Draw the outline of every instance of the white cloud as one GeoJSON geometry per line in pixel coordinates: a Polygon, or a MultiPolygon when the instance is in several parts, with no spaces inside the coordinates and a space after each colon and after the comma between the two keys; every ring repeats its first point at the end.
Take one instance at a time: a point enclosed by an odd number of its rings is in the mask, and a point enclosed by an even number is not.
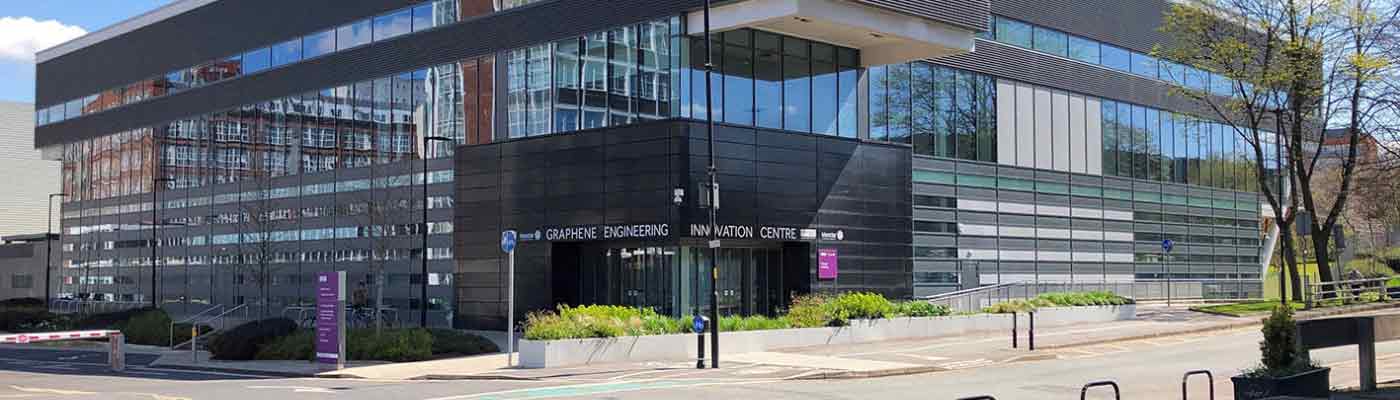
{"type": "Polygon", "coordinates": [[[37,51],[51,47],[86,34],[86,30],[80,27],[64,24],[56,20],[50,20],[38,21],[29,17],[0,17],[0,60],[28,62],[33,62],[37,51]]]}

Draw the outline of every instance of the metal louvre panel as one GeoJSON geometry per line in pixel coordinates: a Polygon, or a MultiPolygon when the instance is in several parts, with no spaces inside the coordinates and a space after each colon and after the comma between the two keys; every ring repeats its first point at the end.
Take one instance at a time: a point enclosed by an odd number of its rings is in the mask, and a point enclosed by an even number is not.
{"type": "Polygon", "coordinates": [[[1170,10],[1170,4],[1163,0],[998,0],[991,3],[991,13],[1057,29],[1144,53],[1150,53],[1155,44],[1168,42],[1168,35],[1158,31],[1164,13],[1170,10]]]}
{"type": "Polygon", "coordinates": [[[872,5],[890,10],[912,15],[929,18],[976,31],[986,31],[988,27],[990,5],[988,0],[857,0],[858,2],[872,5]]]}
{"type": "Polygon", "coordinates": [[[437,29],[421,32],[336,53],[246,77],[242,77],[100,113],[38,127],[35,136],[36,147],[79,140],[271,99],[448,63],[527,45],[541,43],[630,23],[676,15],[703,2],[699,0],[563,0],[542,3],[514,12],[505,12],[437,29]]]}
{"type": "Polygon", "coordinates": [[[295,0],[225,0],[216,2],[103,42],[92,45],[39,64],[36,72],[37,82],[36,104],[46,105],[55,102],[69,100],[217,59],[337,26],[341,24],[418,3],[414,0],[295,0]]]}

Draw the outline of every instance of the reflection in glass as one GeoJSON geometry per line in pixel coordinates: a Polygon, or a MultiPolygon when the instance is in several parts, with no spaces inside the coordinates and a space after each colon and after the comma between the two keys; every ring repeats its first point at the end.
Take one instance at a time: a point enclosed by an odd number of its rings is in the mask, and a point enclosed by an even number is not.
{"type": "Polygon", "coordinates": [[[1131,72],[1132,68],[1132,62],[1130,52],[1121,48],[1106,44],[1101,44],[1101,55],[1102,65],[1109,68],[1124,72],[1131,72]]]}
{"type": "Polygon", "coordinates": [[[838,79],[836,63],[836,48],[832,45],[817,43],[812,43],[813,84],[812,89],[812,112],[814,123],[814,132],[823,134],[838,135],[838,79]]]}
{"type": "Polygon", "coordinates": [[[1068,39],[1068,57],[1091,64],[1100,64],[1100,46],[1099,42],[1087,39],[1077,36],[1070,35],[1068,39]]]}
{"type": "Polygon", "coordinates": [[[584,36],[584,48],[582,70],[582,80],[584,91],[583,120],[583,129],[589,129],[607,126],[608,88],[608,71],[607,32],[596,32],[584,36]]]}
{"type": "Polygon", "coordinates": [[[372,28],[370,20],[363,20],[354,22],[340,27],[336,29],[336,51],[340,51],[356,47],[370,43],[372,39],[372,28]]]}
{"type": "Polygon", "coordinates": [[[720,72],[723,76],[722,81],[725,89],[722,96],[726,99],[724,106],[724,122],[742,125],[752,125],[754,121],[754,60],[751,34],[750,30],[736,30],[723,33],[722,41],[723,53],[720,72]]]}
{"type": "Polygon", "coordinates": [[[1063,57],[1067,56],[1068,43],[1067,40],[1067,35],[1063,32],[1047,28],[1036,26],[1033,31],[1034,37],[1034,49],[1063,57]]]}
{"type": "Polygon", "coordinates": [[[402,10],[374,18],[373,23],[373,41],[379,41],[403,35],[413,31],[413,18],[411,9],[404,9],[402,10]]]}
{"type": "Polygon", "coordinates": [[[256,73],[269,68],[271,65],[270,52],[270,48],[262,48],[243,55],[243,71],[249,74],[256,73]]]}
{"type": "Polygon", "coordinates": [[[838,122],[840,137],[855,138],[858,134],[858,127],[859,117],[857,116],[859,99],[857,88],[860,80],[861,69],[859,67],[858,56],[856,50],[845,48],[839,48],[837,52],[839,73],[838,80],[838,95],[840,106],[838,122]]]}
{"type": "Polygon", "coordinates": [[[636,27],[623,27],[614,29],[608,32],[609,44],[609,57],[608,88],[611,95],[608,101],[610,112],[610,125],[621,125],[635,122],[636,101],[635,97],[637,74],[637,57],[636,50],[637,46],[636,27]]]}
{"type": "Polygon", "coordinates": [[[911,67],[909,63],[902,63],[888,66],[886,80],[888,89],[886,97],[888,114],[888,141],[899,143],[909,143],[911,131],[911,99],[912,95],[911,80],[911,67]]]}
{"type": "Polygon", "coordinates": [[[995,23],[996,35],[996,40],[1002,42],[1028,48],[1032,48],[1032,27],[1025,23],[1000,17],[996,17],[995,23]]]}
{"type": "Polygon", "coordinates": [[[293,40],[278,44],[273,46],[270,51],[271,67],[276,67],[298,62],[302,59],[302,43],[300,39],[293,39],[293,40]]]}
{"type": "Polygon", "coordinates": [[[554,44],[555,60],[554,82],[556,93],[554,124],[554,132],[565,132],[578,130],[580,125],[582,99],[580,57],[580,38],[575,38],[558,41],[554,44]]]}
{"type": "Polygon", "coordinates": [[[303,54],[305,59],[309,59],[321,56],[336,51],[336,30],[333,29],[306,36],[303,40],[303,54]]]}
{"type": "Polygon", "coordinates": [[[754,67],[754,108],[756,112],[756,125],[760,127],[779,129],[783,127],[782,123],[783,113],[783,101],[781,40],[778,35],[760,31],[754,31],[754,41],[756,52],[754,67]]]}
{"type": "Polygon", "coordinates": [[[783,41],[784,67],[784,129],[792,131],[805,132],[810,132],[812,123],[811,112],[811,85],[810,42],[800,39],[785,37],[783,41]]]}

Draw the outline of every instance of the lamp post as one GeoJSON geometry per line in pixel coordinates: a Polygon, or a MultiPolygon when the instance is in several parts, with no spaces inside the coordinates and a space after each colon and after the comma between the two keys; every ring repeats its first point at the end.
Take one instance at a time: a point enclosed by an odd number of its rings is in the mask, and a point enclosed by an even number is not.
{"type": "Polygon", "coordinates": [[[52,252],[51,250],[53,237],[52,228],[52,214],[53,208],[52,204],[54,197],[67,197],[67,193],[54,193],[48,195],[48,209],[46,223],[46,234],[45,239],[46,249],[45,292],[45,302],[48,303],[52,301],[51,290],[51,280],[52,264],[51,266],[52,252]]]}
{"type": "Polygon", "coordinates": [[[428,144],[439,141],[446,142],[453,142],[453,139],[440,136],[425,136],[422,163],[422,169],[423,177],[422,190],[424,203],[422,213],[423,230],[422,234],[421,275],[420,296],[421,300],[420,309],[420,327],[427,328],[427,312],[429,304],[428,297],[428,237],[429,233],[428,224],[428,211],[429,207],[428,188],[428,144]]]}
{"type": "Polygon", "coordinates": [[[705,54],[706,125],[708,145],[708,166],[707,170],[709,185],[707,196],[711,196],[709,212],[709,244],[711,255],[711,278],[712,282],[710,295],[711,345],[711,368],[719,368],[719,325],[720,320],[718,312],[718,250],[720,244],[717,233],[717,210],[719,206],[719,196],[715,150],[712,77],[714,68],[710,14],[711,10],[711,0],[705,0],[703,14],[705,49],[705,54]]]}
{"type": "Polygon", "coordinates": [[[157,231],[162,224],[157,213],[160,207],[157,196],[160,184],[165,183],[174,182],[174,178],[164,177],[160,177],[153,180],[152,193],[151,251],[151,263],[152,267],[151,280],[151,289],[152,293],[151,302],[152,307],[159,307],[159,297],[157,289],[159,259],[157,257],[157,250],[159,243],[157,235],[157,231]]]}

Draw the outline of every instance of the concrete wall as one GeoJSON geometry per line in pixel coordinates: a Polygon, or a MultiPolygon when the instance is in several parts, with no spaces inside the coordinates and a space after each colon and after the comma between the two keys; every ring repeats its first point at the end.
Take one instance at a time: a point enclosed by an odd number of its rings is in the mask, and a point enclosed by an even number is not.
{"type": "MultiPolygon", "coordinates": [[[[39,151],[33,148],[34,110],[31,104],[0,101],[0,170],[5,172],[5,190],[0,195],[0,236],[40,233],[45,232],[46,203],[49,194],[60,192],[61,166],[59,162],[41,160],[39,151]]],[[[55,215],[59,211],[55,204],[55,215]]]]}

